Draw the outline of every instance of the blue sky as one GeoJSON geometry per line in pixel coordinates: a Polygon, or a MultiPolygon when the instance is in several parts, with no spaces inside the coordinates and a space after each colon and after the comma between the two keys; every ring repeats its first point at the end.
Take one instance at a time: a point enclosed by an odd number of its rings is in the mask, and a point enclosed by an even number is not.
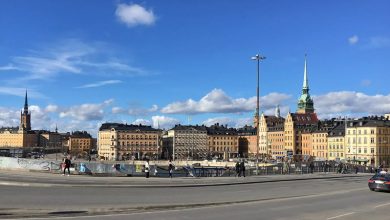
{"type": "Polygon", "coordinates": [[[116,1],[69,0],[55,1],[13,1],[0,1],[0,27],[2,31],[0,38],[0,126],[17,126],[24,93],[28,89],[33,129],[53,129],[57,123],[60,131],[87,130],[95,135],[100,124],[107,121],[148,124],[168,128],[177,123],[210,124],[217,122],[235,127],[251,123],[256,104],[256,63],[249,58],[258,52],[268,58],[260,64],[260,79],[261,111],[271,115],[276,105],[280,105],[284,116],[288,110],[296,111],[296,102],[301,92],[303,76],[304,54],[307,53],[310,91],[320,118],[343,116],[379,115],[390,111],[389,71],[390,67],[390,2],[386,1],[260,1],[256,0],[240,1],[116,1]]]}

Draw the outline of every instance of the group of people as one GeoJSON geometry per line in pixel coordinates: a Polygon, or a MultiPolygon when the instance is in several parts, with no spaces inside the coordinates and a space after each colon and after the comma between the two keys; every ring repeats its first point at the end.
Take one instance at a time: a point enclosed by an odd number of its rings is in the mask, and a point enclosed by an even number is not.
{"type": "Polygon", "coordinates": [[[236,176],[237,177],[241,177],[241,176],[245,177],[245,163],[244,161],[238,162],[240,161],[237,161],[235,166],[236,176]]]}
{"type": "MultiPolygon", "coordinates": [[[[149,159],[146,159],[144,165],[144,167],[145,177],[148,178],[150,177],[150,171],[151,167],[150,169],[149,159]]],[[[171,159],[170,159],[168,163],[168,167],[169,177],[171,178],[173,177],[174,165],[171,159]]],[[[157,171],[156,169],[155,172],[157,171]]]]}

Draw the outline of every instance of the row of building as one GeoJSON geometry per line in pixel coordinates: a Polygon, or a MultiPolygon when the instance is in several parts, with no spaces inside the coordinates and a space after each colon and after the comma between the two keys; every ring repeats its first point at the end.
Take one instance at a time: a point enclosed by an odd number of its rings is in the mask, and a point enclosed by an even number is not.
{"type": "Polygon", "coordinates": [[[43,152],[47,153],[64,152],[72,153],[74,155],[90,153],[91,150],[96,149],[96,139],[94,138],[88,133],[84,131],[78,131],[62,133],[59,133],[57,127],[55,131],[41,130],[32,130],[31,123],[31,113],[28,109],[28,102],[27,91],[26,91],[24,107],[20,114],[20,125],[17,127],[4,127],[0,128],[0,154],[5,155],[23,156],[25,154],[32,152],[43,152]]]}
{"type": "Polygon", "coordinates": [[[198,159],[248,157],[259,157],[263,160],[267,159],[282,160],[290,159],[305,160],[335,160],[370,165],[390,165],[390,113],[380,117],[365,117],[358,119],[336,118],[328,120],[319,120],[315,112],[313,100],[310,95],[307,73],[307,64],[305,56],[302,93],[298,101],[297,109],[295,113],[288,112],[287,117],[281,117],[279,106],[275,111],[275,115],[255,114],[253,127],[249,126],[238,129],[229,128],[218,124],[208,127],[207,126],[177,125],[173,128],[166,131],[154,129],[149,126],[140,126],[110,123],[104,124],[100,128],[98,136],[98,146],[99,154],[103,159],[114,160],[132,157],[139,158],[146,156],[179,159],[198,159]]]}
{"type": "Polygon", "coordinates": [[[226,125],[215,124],[211,126],[197,125],[177,125],[168,130],[155,129],[150,126],[115,123],[105,123],[100,126],[96,140],[86,132],[59,133],[56,128],[55,132],[31,129],[31,114],[28,110],[27,92],[26,92],[24,108],[21,112],[20,119],[20,126],[12,128],[0,128],[0,151],[15,149],[29,150],[38,149],[48,152],[68,152],[74,154],[89,154],[92,150],[96,149],[100,158],[104,160],[115,160],[142,159],[146,157],[158,159],[190,159],[194,160],[218,158],[226,160],[232,158],[243,157],[280,160],[292,159],[303,160],[333,160],[351,162],[369,165],[390,165],[390,114],[378,117],[365,117],[358,119],[341,118],[326,120],[319,120],[314,108],[314,102],[310,95],[307,74],[307,63],[305,57],[302,93],[298,101],[297,109],[295,113],[288,112],[286,117],[281,117],[279,107],[276,108],[274,115],[268,115],[255,113],[254,126],[245,126],[241,128],[230,128],[226,125]]]}

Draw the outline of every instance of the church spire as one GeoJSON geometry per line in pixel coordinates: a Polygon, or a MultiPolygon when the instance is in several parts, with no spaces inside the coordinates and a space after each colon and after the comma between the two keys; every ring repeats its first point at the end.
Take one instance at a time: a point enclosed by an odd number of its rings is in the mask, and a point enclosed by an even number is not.
{"type": "Polygon", "coordinates": [[[309,89],[309,87],[307,75],[307,54],[305,54],[304,65],[304,75],[303,88],[309,89]]]}
{"type": "Polygon", "coordinates": [[[26,114],[28,111],[28,102],[27,89],[25,95],[24,111],[26,114]]]}
{"type": "Polygon", "coordinates": [[[309,90],[309,86],[307,74],[307,56],[305,53],[304,64],[304,75],[303,84],[302,93],[298,101],[298,108],[297,112],[300,113],[313,113],[314,111],[314,104],[312,98],[310,97],[309,90]]]}

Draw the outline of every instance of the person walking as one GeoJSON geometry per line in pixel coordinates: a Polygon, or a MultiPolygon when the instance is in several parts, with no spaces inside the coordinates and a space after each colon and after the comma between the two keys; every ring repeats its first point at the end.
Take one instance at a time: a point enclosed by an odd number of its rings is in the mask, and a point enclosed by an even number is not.
{"type": "Polygon", "coordinates": [[[174,165],[171,159],[170,159],[168,163],[168,165],[169,177],[172,178],[173,177],[174,165]]]}
{"type": "Polygon", "coordinates": [[[64,162],[64,167],[63,174],[61,175],[65,176],[66,169],[68,169],[68,175],[66,176],[70,176],[70,170],[71,162],[69,154],[65,159],[64,162]]]}
{"type": "Polygon", "coordinates": [[[236,175],[234,176],[239,177],[240,177],[240,165],[239,161],[237,161],[235,167],[235,169],[236,175]]]}
{"type": "Polygon", "coordinates": [[[243,161],[241,161],[240,168],[240,177],[242,172],[243,177],[245,177],[245,162],[243,161]]]}
{"type": "Polygon", "coordinates": [[[311,163],[309,165],[311,174],[313,174],[314,170],[314,164],[312,160],[311,163]]]}
{"type": "Polygon", "coordinates": [[[149,178],[150,167],[149,163],[149,159],[146,159],[145,163],[144,167],[145,165],[145,177],[148,178],[149,178]]]}

